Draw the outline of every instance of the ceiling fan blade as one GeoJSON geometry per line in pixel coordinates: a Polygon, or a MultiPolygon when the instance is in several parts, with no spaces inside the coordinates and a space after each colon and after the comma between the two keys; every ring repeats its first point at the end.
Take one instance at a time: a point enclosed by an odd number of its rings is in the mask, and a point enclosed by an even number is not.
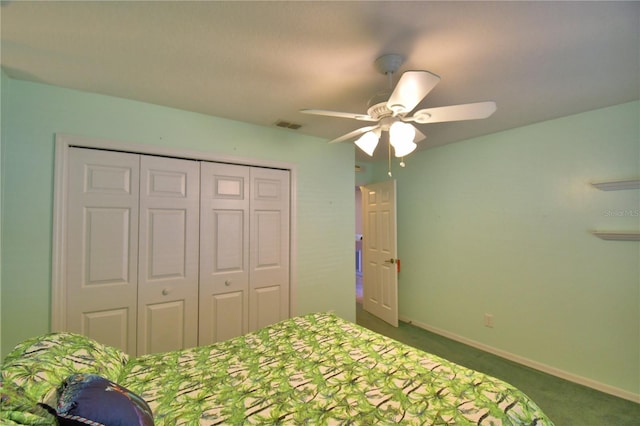
{"type": "Polygon", "coordinates": [[[378,120],[366,114],[361,114],[345,112],[341,112],[325,110],[317,109],[303,109],[298,112],[307,114],[318,115],[333,117],[354,119],[364,121],[370,121],[374,122],[378,120]]]}
{"type": "Polygon", "coordinates": [[[489,117],[496,111],[496,103],[492,101],[482,102],[424,109],[416,111],[412,117],[407,117],[407,121],[411,121],[422,124],[427,123],[431,123],[483,119],[489,117]]]}
{"type": "Polygon", "coordinates": [[[414,109],[418,104],[440,81],[440,77],[427,71],[407,71],[401,77],[387,102],[387,106],[395,115],[408,113],[414,109]]]}
{"type": "Polygon", "coordinates": [[[368,126],[360,128],[339,137],[328,142],[331,143],[335,143],[344,141],[367,132],[375,129],[379,127],[378,125],[374,125],[372,126],[368,126]]]}

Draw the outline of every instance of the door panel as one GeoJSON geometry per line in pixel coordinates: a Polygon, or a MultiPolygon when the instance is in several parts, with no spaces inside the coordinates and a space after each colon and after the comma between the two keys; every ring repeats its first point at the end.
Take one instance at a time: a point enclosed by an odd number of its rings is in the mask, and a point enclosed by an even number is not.
{"type": "Polygon", "coordinates": [[[84,334],[106,344],[111,344],[132,355],[136,353],[136,305],[138,278],[138,219],[139,156],[134,154],[108,152],[78,148],[69,148],[69,157],[67,192],[68,196],[66,226],[67,249],[66,254],[66,318],[67,330],[84,334]]]}
{"type": "Polygon", "coordinates": [[[242,328],[246,322],[246,291],[238,291],[219,294],[214,294],[210,296],[212,309],[205,317],[208,322],[206,329],[212,334],[204,338],[211,342],[216,342],[226,340],[241,335],[246,332],[242,328]]]}
{"type": "Polygon", "coordinates": [[[212,163],[201,163],[201,230],[200,253],[200,287],[199,291],[200,309],[199,345],[204,345],[240,335],[248,331],[247,315],[248,305],[249,260],[248,256],[249,244],[249,167],[212,163]]]}
{"type": "Polygon", "coordinates": [[[289,317],[289,273],[290,179],[288,171],[271,169],[251,168],[251,203],[250,207],[251,227],[249,321],[249,332],[264,326],[289,317]]]}
{"type": "Polygon", "coordinates": [[[363,309],[398,327],[398,286],[396,237],[396,203],[395,194],[396,184],[395,180],[385,182],[362,187],[363,233],[363,309]]]}
{"type": "Polygon", "coordinates": [[[280,248],[281,240],[281,233],[282,213],[279,211],[254,211],[253,222],[256,228],[255,233],[257,237],[255,243],[255,262],[254,266],[255,270],[265,271],[265,275],[269,269],[280,269],[282,262],[281,255],[283,254],[280,248]]]}
{"type": "Polygon", "coordinates": [[[282,286],[280,285],[269,287],[256,288],[252,294],[254,304],[252,307],[255,312],[256,329],[264,327],[282,320],[280,314],[282,306],[282,286]]]}
{"type": "Polygon", "coordinates": [[[129,344],[128,340],[130,323],[135,317],[129,309],[125,308],[108,310],[91,312],[86,311],[82,313],[82,326],[78,333],[91,337],[91,338],[104,344],[119,348],[126,348],[129,344]]]}
{"type": "Polygon", "coordinates": [[[216,247],[214,265],[216,265],[216,271],[222,273],[243,272],[245,268],[246,250],[245,238],[246,234],[244,230],[246,222],[246,212],[243,210],[212,210],[213,220],[213,234],[211,237],[215,242],[214,247],[216,247]]]}
{"type": "Polygon", "coordinates": [[[143,316],[145,317],[146,329],[141,335],[145,342],[138,345],[145,349],[148,353],[164,352],[184,348],[187,341],[185,320],[189,314],[186,311],[186,304],[184,300],[176,300],[168,302],[153,304],[146,304],[143,316]]]}
{"type": "Polygon", "coordinates": [[[131,225],[131,209],[111,208],[85,208],[84,213],[84,231],[86,248],[84,264],[85,268],[85,285],[89,286],[120,283],[127,283],[129,279],[129,262],[130,258],[129,247],[129,236],[131,225]]]}
{"type": "Polygon", "coordinates": [[[197,345],[198,313],[199,193],[199,163],[195,161],[147,156],[141,156],[140,189],[140,239],[138,305],[138,355],[154,352],[176,350],[197,345]]]}
{"type": "Polygon", "coordinates": [[[180,279],[186,277],[187,257],[187,244],[186,225],[188,221],[187,211],[183,209],[148,209],[147,214],[148,239],[147,252],[148,269],[147,274],[149,280],[158,280],[176,278],[180,279]]]}

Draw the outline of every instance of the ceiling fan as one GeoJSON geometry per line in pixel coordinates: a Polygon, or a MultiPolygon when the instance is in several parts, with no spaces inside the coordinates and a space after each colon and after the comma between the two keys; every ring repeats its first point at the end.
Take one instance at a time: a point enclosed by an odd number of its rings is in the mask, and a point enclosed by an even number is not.
{"type": "MultiPolygon", "coordinates": [[[[333,111],[317,109],[301,109],[302,113],[359,120],[377,124],[362,127],[332,140],[328,143],[342,142],[360,136],[354,143],[371,157],[379,141],[382,132],[389,132],[389,144],[394,147],[395,157],[404,157],[415,150],[418,142],[427,137],[411,123],[422,124],[479,119],[490,117],[496,110],[496,102],[490,101],[422,109],[412,112],[417,105],[440,81],[440,77],[428,71],[417,70],[404,72],[390,95],[385,94],[375,97],[371,100],[366,114],[333,111]]],[[[376,70],[389,77],[390,87],[393,74],[398,70],[404,59],[401,55],[388,54],[380,57],[375,61],[376,70]]]]}

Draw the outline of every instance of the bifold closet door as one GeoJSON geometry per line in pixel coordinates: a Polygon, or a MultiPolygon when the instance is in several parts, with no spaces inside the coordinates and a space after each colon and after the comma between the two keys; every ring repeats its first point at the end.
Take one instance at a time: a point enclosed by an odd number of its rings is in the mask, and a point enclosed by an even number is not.
{"type": "Polygon", "coordinates": [[[246,333],[248,328],[249,232],[249,178],[250,168],[243,166],[203,162],[201,165],[200,272],[199,305],[200,312],[199,331],[199,346],[228,339],[246,333]]]}
{"type": "Polygon", "coordinates": [[[140,156],[139,276],[138,287],[138,323],[137,354],[163,352],[196,346],[198,341],[198,290],[199,236],[200,164],[196,161],[148,156],[140,156]]]}
{"type": "Polygon", "coordinates": [[[131,355],[168,351],[225,340],[289,317],[290,184],[288,171],[82,148],[70,148],[67,172],[65,276],[65,294],[66,328],[119,348],[131,355]]]}
{"type": "Polygon", "coordinates": [[[86,149],[71,148],[69,152],[67,196],[66,270],[65,297],[67,330],[83,334],[103,343],[120,348],[131,355],[136,353],[136,321],[138,281],[138,243],[139,155],[86,149]]]}
{"type": "Polygon", "coordinates": [[[200,345],[228,339],[279,321],[289,317],[289,223],[290,200],[288,171],[253,167],[202,162],[201,167],[201,233],[200,266],[200,322],[199,341],[200,345]]]}
{"type": "Polygon", "coordinates": [[[250,196],[250,230],[249,321],[249,332],[285,319],[289,317],[290,255],[290,178],[289,171],[254,167],[251,171],[250,196]]]}
{"type": "Polygon", "coordinates": [[[69,157],[67,194],[66,305],[66,329],[86,335],[103,343],[118,347],[132,355],[178,349],[197,345],[198,310],[199,188],[199,162],[81,148],[69,148],[69,157]]]}

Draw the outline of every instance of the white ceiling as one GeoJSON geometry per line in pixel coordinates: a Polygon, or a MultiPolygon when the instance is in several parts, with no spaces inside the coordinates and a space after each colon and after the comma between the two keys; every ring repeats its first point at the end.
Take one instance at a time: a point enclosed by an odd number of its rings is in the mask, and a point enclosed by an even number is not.
{"type": "Polygon", "coordinates": [[[640,2],[461,2],[333,1],[185,2],[161,1],[151,2],[33,2],[3,1],[1,8],[1,65],[10,77],[158,104],[268,126],[281,119],[303,125],[297,132],[332,139],[364,125],[361,121],[304,115],[298,109],[309,108],[366,113],[368,99],[389,87],[388,79],[373,68],[375,59],[385,53],[400,53],[407,58],[400,70],[424,69],[441,76],[442,80],[418,107],[425,108],[495,99],[498,111],[487,120],[431,124],[420,126],[428,138],[418,144],[423,149],[640,98],[640,2]]]}

